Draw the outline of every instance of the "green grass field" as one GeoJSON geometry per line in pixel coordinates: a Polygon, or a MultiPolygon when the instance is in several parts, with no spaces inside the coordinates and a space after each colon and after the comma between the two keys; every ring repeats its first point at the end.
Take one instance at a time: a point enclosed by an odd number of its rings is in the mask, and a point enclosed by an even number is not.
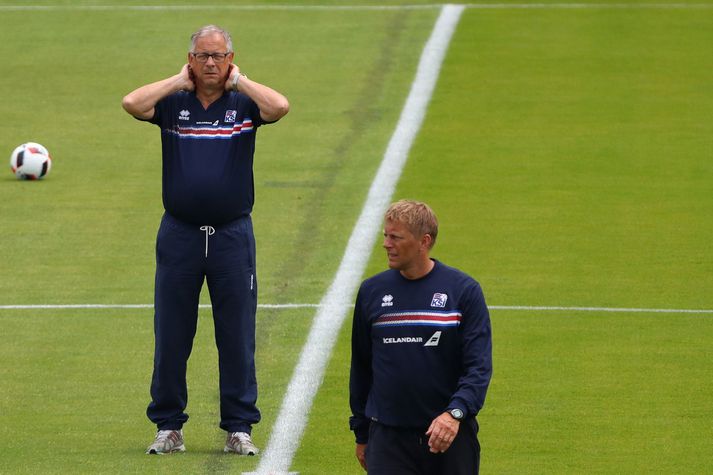
{"type": "MultiPolygon", "coordinates": [[[[433,256],[467,271],[480,281],[492,310],[495,373],[481,416],[482,474],[586,474],[710,473],[713,462],[713,313],[556,310],[515,310],[513,306],[712,310],[713,294],[713,3],[659,5],[598,1],[576,8],[531,8],[501,7],[465,9],[452,42],[424,123],[394,196],[427,200],[440,216],[441,228],[433,256]]],[[[145,417],[153,348],[152,309],[10,309],[8,305],[145,304],[152,303],[155,236],[161,214],[159,129],[131,119],[120,107],[123,95],[142,84],[174,74],[184,62],[190,33],[205,23],[217,23],[232,31],[240,69],[289,96],[292,112],[278,124],[260,130],[256,158],[255,215],[261,304],[318,303],[330,284],[407,95],[421,51],[439,13],[438,8],[403,8],[425,0],[358,3],[403,6],[395,9],[281,8],[286,2],[256,2],[272,8],[132,9],[129,5],[192,5],[192,1],[35,1],[60,8],[20,9],[0,0],[1,103],[0,159],[25,140],[43,143],[53,155],[52,174],[40,182],[17,182],[8,167],[0,176],[0,394],[0,473],[236,473],[255,470],[259,459],[223,456],[224,433],[218,429],[217,362],[210,309],[202,309],[189,372],[189,423],[185,426],[187,454],[165,458],[143,455],[155,429],[145,417]]],[[[306,474],[360,474],[348,425],[349,326],[340,333],[291,470],[306,474]]],[[[315,312],[313,308],[262,308],[258,310],[257,363],[263,421],[253,429],[254,440],[264,448],[315,312]]],[[[367,274],[384,269],[385,261],[378,245],[370,257],[367,274]]],[[[345,2],[300,2],[304,5],[345,6],[345,2]]]]}

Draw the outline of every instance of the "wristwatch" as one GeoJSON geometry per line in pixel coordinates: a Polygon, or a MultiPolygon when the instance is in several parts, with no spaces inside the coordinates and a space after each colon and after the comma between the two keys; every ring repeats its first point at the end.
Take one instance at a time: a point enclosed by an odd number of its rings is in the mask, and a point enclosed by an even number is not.
{"type": "Polygon", "coordinates": [[[464,418],[464,413],[461,409],[457,408],[452,408],[454,409],[448,409],[447,411],[451,416],[452,417],[457,420],[460,421],[464,418]]]}

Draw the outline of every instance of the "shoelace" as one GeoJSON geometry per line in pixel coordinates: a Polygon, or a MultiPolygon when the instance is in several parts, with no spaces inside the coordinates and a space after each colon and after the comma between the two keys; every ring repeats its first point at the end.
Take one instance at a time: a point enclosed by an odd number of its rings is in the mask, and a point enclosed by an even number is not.
{"type": "Polygon", "coordinates": [[[207,226],[201,226],[200,229],[201,231],[205,231],[205,257],[207,257],[208,251],[208,240],[209,236],[214,234],[215,233],[215,229],[211,226],[205,225],[207,226]]]}
{"type": "Polygon", "coordinates": [[[240,444],[241,444],[245,443],[252,444],[252,441],[250,435],[244,432],[234,432],[232,433],[231,434],[231,438],[237,438],[240,444]]]}
{"type": "Polygon", "coordinates": [[[159,442],[163,444],[165,444],[168,439],[173,431],[171,430],[159,430],[157,433],[155,440],[155,443],[159,442]]]}

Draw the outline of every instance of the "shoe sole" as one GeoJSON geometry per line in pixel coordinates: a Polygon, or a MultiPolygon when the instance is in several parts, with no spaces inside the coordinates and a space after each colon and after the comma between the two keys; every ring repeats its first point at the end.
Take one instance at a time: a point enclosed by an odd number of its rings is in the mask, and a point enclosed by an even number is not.
{"type": "Polygon", "coordinates": [[[151,450],[147,451],[146,454],[153,455],[165,455],[174,453],[179,452],[185,452],[185,449],[186,450],[184,445],[181,445],[169,451],[165,452],[161,451],[151,450]]]}
{"type": "Polygon", "coordinates": [[[225,453],[234,453],[239,455],[254,456],[259,452],[248,451],[250,452],[244,454],[233,449],[228,447],[225,447],[224,450],[225,453]]]}

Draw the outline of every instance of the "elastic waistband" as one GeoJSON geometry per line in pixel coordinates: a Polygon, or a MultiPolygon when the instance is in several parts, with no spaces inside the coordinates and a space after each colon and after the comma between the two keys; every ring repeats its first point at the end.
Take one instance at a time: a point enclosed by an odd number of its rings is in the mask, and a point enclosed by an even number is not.
{"type": "Polygon", "coordinates": [[[188,231],[192,230],[197,231],[204,232],[200,227],[210,226],[218,231],[234,228],[239,228],[251,225],[252,221],[250,215],[243,216],[232,221],[218,225],[207,223],[203,223],[198,225],[190,223],[188,223],[177,218],[165,211],[161,221],[170,226],[188,231]]]}

